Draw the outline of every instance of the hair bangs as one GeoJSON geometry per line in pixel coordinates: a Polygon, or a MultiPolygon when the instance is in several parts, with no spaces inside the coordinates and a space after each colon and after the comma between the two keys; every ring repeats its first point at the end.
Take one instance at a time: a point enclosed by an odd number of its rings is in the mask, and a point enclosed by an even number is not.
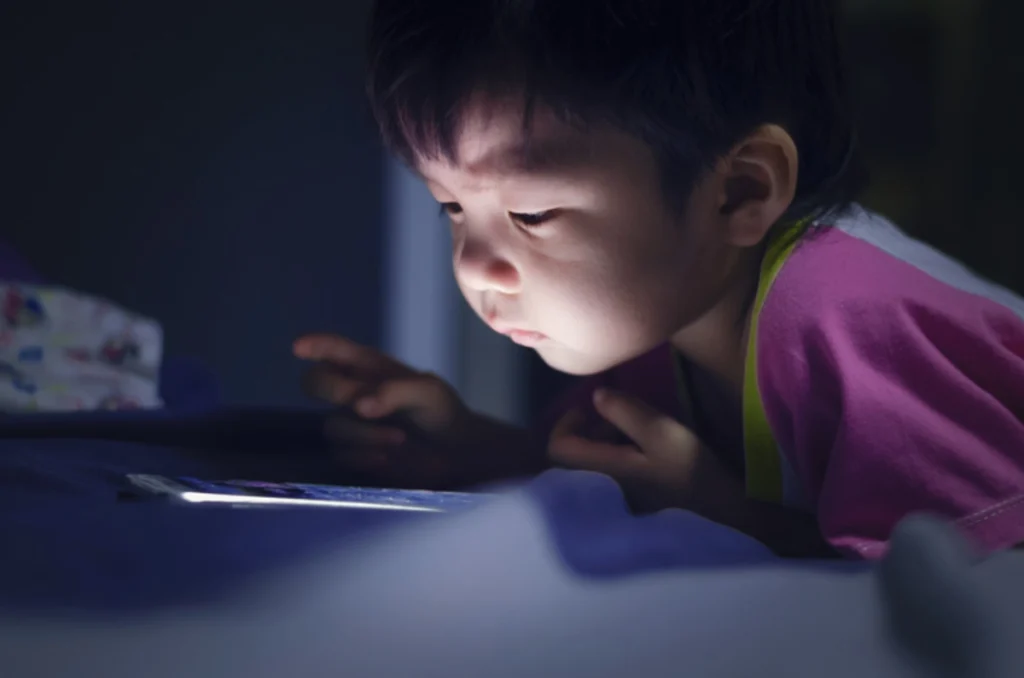
{"type": "Polygon", "coordinates": [[[807,214],[850,202],[864,184],[839,52],[833,0],[472,0],[376,0],[370,26],[368,94],[386,146],[413,168],[424,160],[443,159],[457,165],[459,138],[472,107],[489,101],[522,101],[524,137],[528,138],[534,111],[540,106],[570,126],[610,125],[645,142],[659,159],[667,198],[681,206],[701,173],[761,124],[780,124],[792,135],[800,154],[800,175],[793,213],[807,214]]]}
{"type": "Polygon", "coordinates": [[[445,22],[435,13],[425,12],[412,22],[407,14],[421,9],[426,3],[413,3],[401,22],[393,22],[388,29],[374,32],[369,46],[371,63],[368,87],[369,99],[386,147],[412,167],[420,161],[441,159],[454,163],[458,161],[458,138],[468,110],[474,102],[519,97],[524,104],[523,129],[528,130],[539,83],[535,68],[539,61],[524,43],[529,38],[516,28],[521,22],[497,19],[490,13],[472,9],[473,3],[467,4],[459,22],[445,22]]]}

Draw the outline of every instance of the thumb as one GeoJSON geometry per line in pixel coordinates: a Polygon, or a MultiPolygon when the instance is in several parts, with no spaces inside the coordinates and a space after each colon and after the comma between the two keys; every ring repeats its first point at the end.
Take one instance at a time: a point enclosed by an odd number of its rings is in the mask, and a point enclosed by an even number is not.
{"type": "Polygon", "coordinates": [[[687,428],[670,416],[662,413],[635,397],[624,393],[600,388],[594,395],[594,405],[600,415],[632,440],[642,450],[648,455],[657,455],[666,450],[686,449],[699,444],[696,437],[687,428]]]}
{"type": "Polygon", "coordinates": [[[619,445],[589,439],[580,435],[580,429],[585,420],[585,416],[582,410],[577,408],[570,410],[560,419],[551,432],[548,442],[548,456],[554,463],[570,468],[591,470],[618,478],[637,474],[644,467],[646,462],[642,453],[634,445],[619,445]]]}
{"type": "Polygon", "coordinates": [[[577,434],[585,420],[584,412],[578,408],[572,408],[563,414],[563,415],[552,428],[549,435],[549,441],[557,440],[568,436],[577,434]]]}
{"type": "Polygon", "coordinates": [[[633,445],[617,445],[592,441],[572,435],[552,439],[548,446],[548,456],[556,464],[570,468],[594,471],[620,479],[642,475],[649,466],[648,459],[633,445]]]}

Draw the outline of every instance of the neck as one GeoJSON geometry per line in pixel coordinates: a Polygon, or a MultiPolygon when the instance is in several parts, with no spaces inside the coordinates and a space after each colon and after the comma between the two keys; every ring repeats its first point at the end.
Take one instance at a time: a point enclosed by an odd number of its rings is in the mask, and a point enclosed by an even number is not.
{"type": "Polygon", "coordinates": [[[723,293],[715,304],[702,316],[673,335],[671,343],[685,358],[721,379],[737,394],[742,392],[750,322],[763,254],[763,248],[753,248],[742,253],[732,275],[726,280],[723,293]]]}

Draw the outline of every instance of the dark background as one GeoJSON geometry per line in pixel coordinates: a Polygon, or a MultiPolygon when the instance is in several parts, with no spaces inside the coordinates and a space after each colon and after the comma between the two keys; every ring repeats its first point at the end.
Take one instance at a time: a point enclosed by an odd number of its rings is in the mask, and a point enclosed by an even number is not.
{"type": "Polygon", "coordinates": [[[299,403],[299,365],[290,358],[290,343],[297,334],[314,329],[338,330],[366,342],[378,341],[381,323],[381,156],[362,92],[362,31],[369,2],[256,2],[214,2],[204,6],[162,2],[23,2],[2,11],[0,29],[5,94],[0,112],[3,211],[0,215],[0,232],[51,279],[116,301],[163,321],[168,350],[198,356],[216,369],[233,403],[299,403]]]}
{"type": "MultiPolygon", "coordinates": [[[[372,344],[380,341],[383,318],[383,161],[362,93],[362,32],[369,0],[269,2],[155,3],[26,3],[0,10],[3,98],[0,107],[0,233],[54,280],[116,301],[163,321],[169,351],[200,356],[217,370],[233,403],[300,403],[297,384],[300,367],[287,353],[294,335],[312,329],[335,330],[372,344]]],[[[846,30],[862,122],[862,138],[876,182],[864,201],[1001,284],[1024,291],[1018,189],[1022,181],[1024,51],[1019,46],[1024,4],[1006,0],[847,0],[846,30]]],[[[533,360],[533,394],[546,394],[557,379],[533,360]]]]}

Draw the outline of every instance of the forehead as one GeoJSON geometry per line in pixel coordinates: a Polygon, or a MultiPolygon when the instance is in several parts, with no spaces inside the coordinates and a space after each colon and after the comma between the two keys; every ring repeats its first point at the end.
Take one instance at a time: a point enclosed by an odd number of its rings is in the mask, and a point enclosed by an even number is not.
{"type": "Polygon", "coordinates": [[[529,127],[524,126],[524,106],[513,101],[484,102],[476,101],[467,105],[456,133],[452,158],[420,158],[416,167],[425,178],[457,172],[463,176],[484,180],[513,175],[540,175],[578,171],[602,161],[600,133],[571,126],[557,119],[553,113],[542,107],[537,108],[531,118],[529,127]]]}

